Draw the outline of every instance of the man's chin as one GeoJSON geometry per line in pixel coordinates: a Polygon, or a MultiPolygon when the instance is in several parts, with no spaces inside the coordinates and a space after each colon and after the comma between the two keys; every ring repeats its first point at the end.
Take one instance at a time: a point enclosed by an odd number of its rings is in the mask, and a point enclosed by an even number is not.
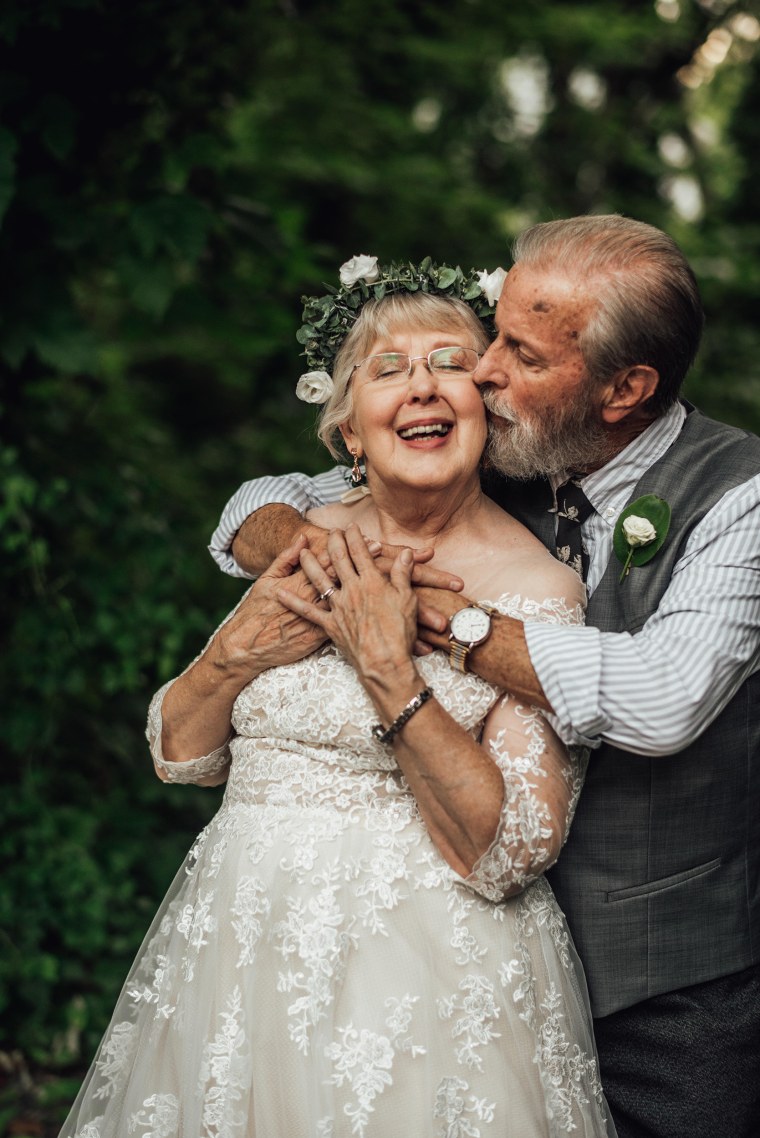
{"type": "Polygon", "coordinates": [[[489,417],[489,435],[485,455],[485,462],[505,476],[522,481],[543,477],[552,477],[595,468],[605,463],[610,458],[610,442],[599,425],[577,415],[568,421],[535,425],[516,421],[513,415],[493,412],[489,417]]]}

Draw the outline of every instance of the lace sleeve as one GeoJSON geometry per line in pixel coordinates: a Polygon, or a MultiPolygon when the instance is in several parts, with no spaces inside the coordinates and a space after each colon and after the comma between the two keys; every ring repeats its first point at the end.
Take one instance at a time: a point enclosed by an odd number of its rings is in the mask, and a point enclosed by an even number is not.
{"type": "MultiPolygon", "coordinates": [[[[232,732],[223,745],[207,754],[190,760],[174,762],[163,758],[161,738],[163,726],[162,717],[163,701],[169,689],[180,677],[176,677],[163,685],[153,696],[149,707],[146,734],[152,758],[157,771],[164,781],[179,784],[195,784],[216,785],[224,781],[231,760],[230,745],[232,732]]],[[[248,588],[234,608],[225,618],[209,639],[202,651],[179,675],[184,675],[206,651],[219,630],[230,620],[250,590],[248,588]]]]}
{"type": "Polygon", "coordinates": [[[204,756],[182,762],[173,762],[165,760],[162,753],[161,737],[162,733],[162,709],[164,697],[175,680],[171,680],[162,686],[155,694],[150,703],[146,733],[152,758],[156,769],[165,775],[164,781],[177,784],[184,784],[204,782],[208,785],[216,785],[224,780],[224,773],[229,765],[231,759],[229,742],[232,736],[227,739],[223,745],[204,756]]]}
{"type": "MultiPolygon", "coordinates": [[[[482,741],[502,773],[505,789],[499,824],[494,841],[462,882],[491,901],[499,902],[508,894],[524,888],[546,871],[556,860],[566,839],[583,783],[589,752],[581,747],[565,748],[539,708],[520,704],[507,693],[490,712],[484,727],[482,741]]],[[[508,615],[551,623],[578,624],[583,622],[583,610],[579,605],[569,609],[562,601],[552,600],[539,604],[510,597],[508,615]]]]}

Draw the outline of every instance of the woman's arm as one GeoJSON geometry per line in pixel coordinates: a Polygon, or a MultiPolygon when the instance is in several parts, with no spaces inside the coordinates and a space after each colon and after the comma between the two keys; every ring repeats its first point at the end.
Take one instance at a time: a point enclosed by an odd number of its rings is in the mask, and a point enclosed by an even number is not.
{"type": "Polygon", "coordinates": [[[220,764],[229,759],[224,750],[230,737],[232,708],[241,690],[264,669],[303,658],[325,641],[324,633],[316,626],[295,616],[276,599],[275,592],[281,588],[314,600],[314,589],[302,572],[293,573],[306,540],[300,538],[280,557],[248,592],[211,638],[201,655],[174,681],[155,697],[149,722],[149,735],[158,776],[169,781],[187,781],[181,775],[171,778],[171,765],[193,763],[204,780],[212,774],[210,756],[216,755],[220,764]]]}

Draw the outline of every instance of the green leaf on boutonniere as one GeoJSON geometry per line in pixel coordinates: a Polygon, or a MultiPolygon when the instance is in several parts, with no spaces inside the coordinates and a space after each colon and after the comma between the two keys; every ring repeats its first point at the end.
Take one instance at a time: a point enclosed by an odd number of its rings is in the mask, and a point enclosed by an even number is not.
{"type": "Polygon", "coordinates": [[[630,503],[619,515],[613,533],[613,546],[616,555],[623,565],[623,570],[619,579],[621,584],[632,568],[642,566],[651,560],[663,545],[669,529],[671,517],[671,508],[665,500],[655,495],[647,494],[630,503]]]}

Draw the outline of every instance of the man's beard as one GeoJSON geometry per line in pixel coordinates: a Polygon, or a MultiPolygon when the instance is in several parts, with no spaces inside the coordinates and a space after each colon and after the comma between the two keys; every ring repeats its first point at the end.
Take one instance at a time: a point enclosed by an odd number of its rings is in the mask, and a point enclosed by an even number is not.
{"type": "Polygon", "coordinates": [[[507,476],[523,481],[542,476],[548,477],[596,469],[608,460],[615,450],[600,421],[598,409],[594,403],[592,392],[586,391],[580,399],[568,405],[546,408],[539,420],[521,419],[500,405],[499,389],[483,388],[484,404],[490,412],[488,440],[484,455],[485,463],[507,476]]]}

